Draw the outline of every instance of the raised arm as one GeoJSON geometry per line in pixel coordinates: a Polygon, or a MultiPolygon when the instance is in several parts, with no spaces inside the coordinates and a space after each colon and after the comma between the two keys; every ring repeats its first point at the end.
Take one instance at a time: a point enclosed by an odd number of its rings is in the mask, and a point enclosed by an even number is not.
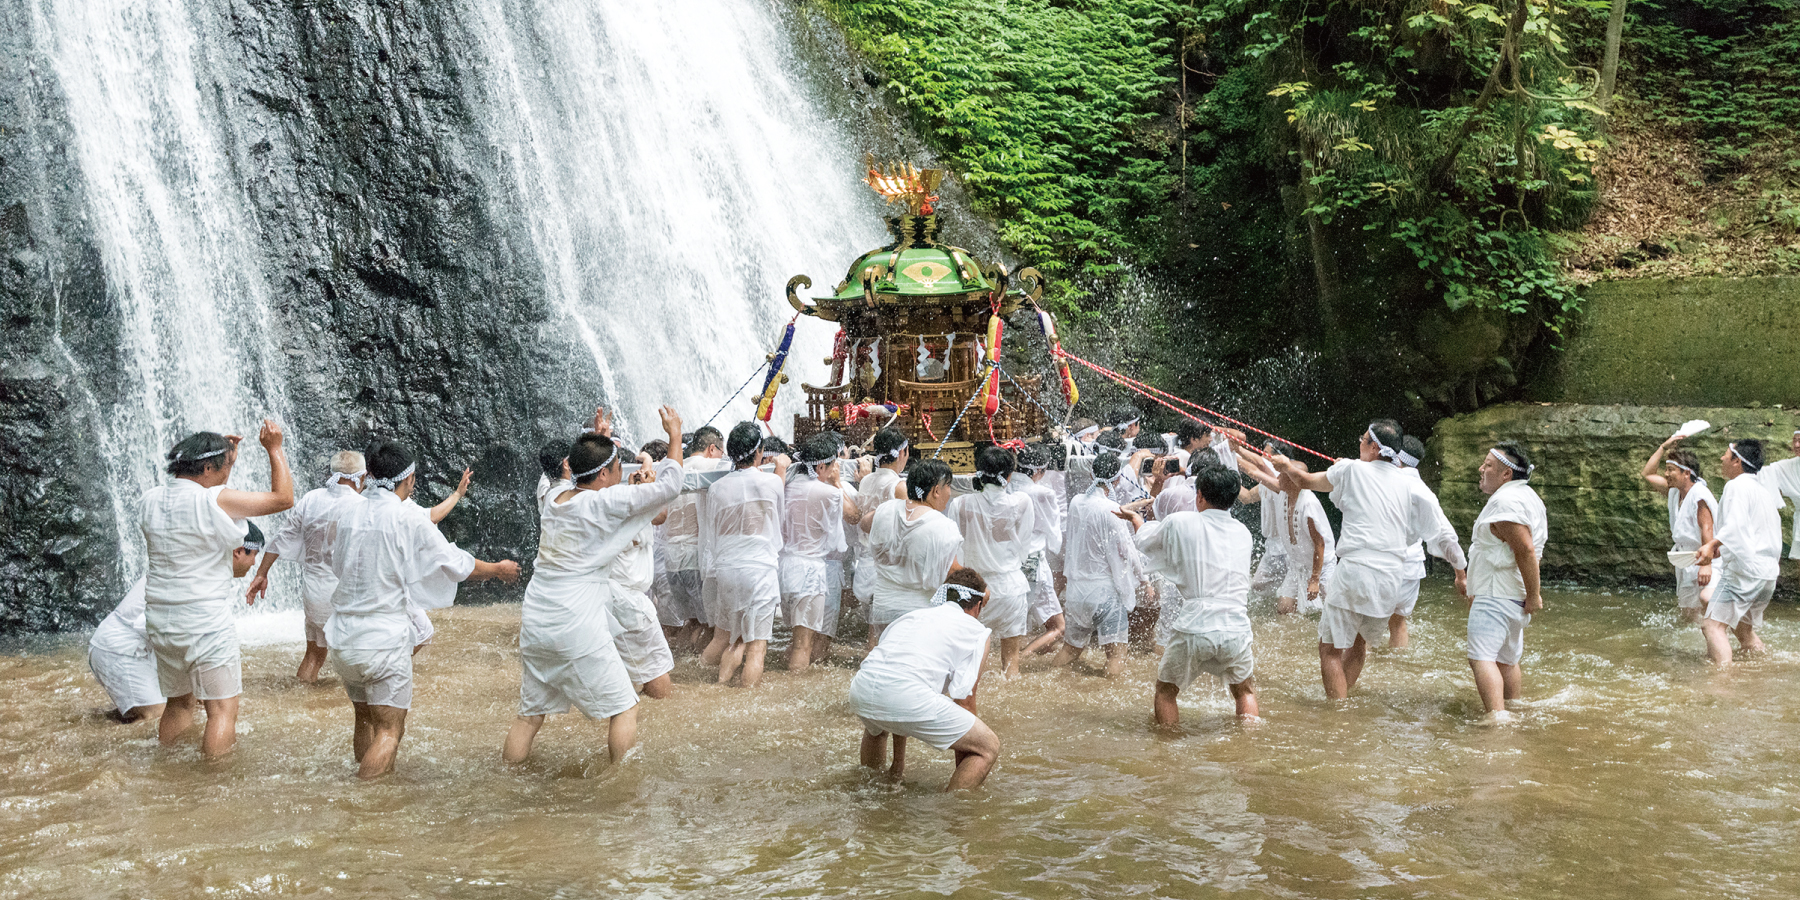
{"type": "MultiPolygon", "coordinates": [[[[1280,490],[1278,483],[1279,475],[1262,457],[1252,452],[1243,445],[1233,445],[1239,462],[1239,471],[1250,476],[1259,485],[1275,491],[1280,490]]],[[[1240,502],[1256,502],[1253,500],[1245,500],[1240,495],[1240,502]]]]}
{"type": "Polygon", "coordinates": [[[1666,478],[1660,471],[1664,457],[1668,450],[1683,439],[1680,435],[1673,435],[1660,444],[1648,460],[1639,474],[1653,489],[1666,494],[1670,487],[1666,478]]]}
{"type": "Polygon", "coordinates": [[[1289,476],[1296,485],[1302,489],[1329,493],[1334,489],[1325,472],[1309,472],[1300,464],[1284,456],[1276,455],[1270,458],[1271,464],[1280,472],[1289,476]]]}
{"type": "Polygon", "coordinates": [[[430,519],[435,524],[440,523],[446,517],[466,495],[472,478],[472,469],[464,468],[458,486],[450,495],[429,510],[430,519]]]}
{"type": "Polygon", "coordinates": [[[293,480],[283,448],[284,435],[279,425],[272,420],[264,419],[258,438],[269,457],[271,486],[268,492],[255,492],[226,489],[219,494],[218,506],[233,519],[252,518],[274,514],[291,508],[295,501],[293,480]]]}

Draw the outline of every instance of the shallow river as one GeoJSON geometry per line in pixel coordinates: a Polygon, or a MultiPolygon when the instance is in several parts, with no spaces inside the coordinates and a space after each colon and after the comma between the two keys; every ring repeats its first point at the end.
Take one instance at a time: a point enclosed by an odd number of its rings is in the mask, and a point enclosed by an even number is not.
{"type": "Polygon", "coordinates": [[[692,658],[678,664],[676,696],[641,709],[641,755],[615,768],[605,760],[604,728],[569,715],[551,719],[523,770],[502,767],[498,751],[517,704],[516,605],[437,612],[438,640],[420,660],[415,706],[395,777],[370,785],[352,777],[349,706],[335,680],[311,689],[291,680],[300,647],[285,640],[245,650],[245,698],[237,753],[209,767],[191,747],[160,751],[151,725],[113,725],[77,642],[0,655],[0,897],[342,896],[545,897],[1143,896],[1788,898],[1800,895],[1800,779],[1788,752],[1800,736],[1800,618],[1788,604],[1770,610],[1769,657],[1718,675],[1707,670],[1698,630],[1676,628],[1661,597],[1553,591],[1527,638],[1526,710],[1517,725],[1485,728],[1462,652],[1461,608],[1443,584],[1426,584],[1411,651],[1375,653],[1353,698],[1339,706],[1321,699],[1312,622],[1258,619],[1256,639],[1264,724],[1237,726],[1220,687],[1184,695],[1184,732],[1160,734],[1149,726],[1153,658],[1136,654],[1123,680],[1029,668],[1020,682],[983,681],[981,714],[1002,738],[1001,762],[974,795],[941,796],[949,757],[915,745],[903,785],[865,777],[856,765],[859,730],[844,698],[854,665],[842,647],[836,665],[795,677],[773,668],[759,691],[713,687],[692,658]]]}

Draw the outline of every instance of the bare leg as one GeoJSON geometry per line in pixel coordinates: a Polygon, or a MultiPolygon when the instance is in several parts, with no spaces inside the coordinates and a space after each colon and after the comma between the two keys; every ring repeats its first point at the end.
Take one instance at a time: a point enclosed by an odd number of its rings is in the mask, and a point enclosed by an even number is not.
{"type": "Polygon", "coordinates": [[[672,687],[671,673],[665,673],[643,684],[641,689],[644,694],[652,699],[660,700],[668,698],[672,687]]]}
{"type": "Polygon", "coordinates": [[[1367,643],[1359,633],[1352,648],[1344,652],[1344,673],[1346,680],[1346,695],[1348,690],[1354,689],[1365,663],[1367,650],[1367,643]]]}
{"type": "Polygon", "coordinates": [[[873,769],[880,769],[886,764],[888,735],[884,733],[877,735],[870,735],[865,731],[861,739],[860,754],[860,760],[863,767],[873,769]]]}
{"type": "Polygon", "coordinates": [[[121,722],[129,724],[153,718],[159,718],[166,707],[167,703],[160,703],[134,707],[126,711],[120,718],[121,722]]]}
{"type": "Polygon", "coordinates": [[[1107,660],[1105,670],[1106,677],[1115,678],[1123,673],[1128,654],[1128,645],[1124,643],[1105,644],[1104,648],[1107,660]]]}
{"type": "Polygon", "coordinates": [[[1010,679],[1020,675],[1020,652],[1025,639],[1021,636],[1002,638],[1000,642],[1002,667],[1003,674],[1010,679]]]}
{"type": "Polygon", "coordinates": [[[946,792],[973,789],[980,786],[988,775],[997,757],[999,746],[998,738],[991,729],[978,719],[966,734],[950,747],[956,753],[956,768],[946,788],[946,792]]]}
{"type": "Polygon", "coordinates": [[[1729,666],[1732,662],[1732,654],[1729,642],[1729,630],[1727,626],[1715,620],[1709,618],[1702,621],[1701,625],[1707,648],[1708,659],[1716,666],[1729,666]]]}
{"type": "Polygon", "coordinates": [[[1051,617],[1045,624],[1046,631],[1027,646],[1024,652],[1028,654],[1042,654],[1050,652],[1061,638],[1065,630],[1065,621],[1063,615],[1059,613],[1051,617]]]}
{"type": "Polygon", "coordinates": [[[1052,667],[1061,667],[1069,665],[1081,656],[1084,648],[1077,648],[1065,643],[1061,647],[1052,661],[1052,667]]]}
{"type": "Polygon", "coordinates": [[[240,697],[201,701],[207,716],[202,739],[202,752],[208,758],[218,758],[231,752],[235,744],[235,725],[238,713],[240,697]]]}
{"type": "Polygon", "coordinates": [[[1470,659],[1469,664],[1474,675],[1476,686],[1486,712],[1504,712],[1506,708],[1505,701],[1507,697],[1503,674],[1498,664],[1492,661],[1470,659]]]}
{"type": "Polygon", "coordinates": [[[1510,665],[1501,663],[1497,664],[1504,686],[1504,699],[1509,701],[1521,699],[1522,695],[1522,666],[1517,664],[1510,665]]]}
{"type": "Polygon", "coordinates": [[[1240,683],[1229,685],[1229,690],[1235,702],[1236,708],[1236,714],[1240,720],[1254,719],[1259,717],[1259,708],[1253,678],[1247,678],[1240,683]]]}
{"type": "Polygon", "coordinates": [[[1160,726],[1172,726],[1179,723],[1179,712],[1176,700],[1180,689],[1172,683],[1157,681],[1155,685],[1153,706],[1155,723],[1160,726]]]}
{"type": "Polygon", "coordinates": [[[893,754],[892,761],[887,774],[892,778],[898,779],[902,776],[905,766],[905,759],[906,737],[899,735],[892,735],[893,754]]]}
{"type": "Polygon", "coordinates": [[[389,706],[371,705],[367,708],[372,722],[373,738],[361,761],[358,778],[372,779],[393,773],[398,749],[404,734],[404,726],[407,710],[389,706]]]}
{"type": "Polygon", "coordinates": [[[802,671],[811,663],[811,651],[814,632],[810,629],[796,625],[793,629],[793,641],[790,648],[788,660],[788,671],[802,671]]]}
{"type": "MultiPolygon", "coordinates": [[[[730,641],[719,657],[719,674],[717,683],[723,685],[729,685],[742,662],[745,654],[745,644],[740,641],[730,641]]],[[[712,648],[708,647],[709,654],[712,648]]],[[[715,638],[715,644],[719,642],[715,638]]]]}
{"type": "Polygon", "coordinates": [[[636,745],[636,721],[637,707],[634,706],[608,719],[608,747],[610,761],[616,764],[636,745]]]}
{"type": "Polygon", "coordinates": [[[1700,621],[1704,613],[1704,606],[1698,606],[1696,607],[1678,607],[1679,619],[1683,624],[1693,624],[1700,621]]]}
{"type": "Polygon", "coordinates": [[[535,716],[518,716],[509,731],[503,747],[503,762],[510,764],[520,764],[528,758],[535,739],[545,721],[545,717],[541,715],[535,716]]]}
{"type": "Polygon", "coordinates": [[[320,672],[327,659],[328,649],[324,646],[308,641],[306,645],[306,649],[296,674],[297,679],[303,683],[314,684],[318,681],[320,672]]]}
{"type": "Polygon", "coordinates": [[[813,633],[813,644],[810,654],[809,664],[823,664],[828,662],[831,657],[833,648],[833,638],[821,633],[813,633]]]}
{"type": "Polygon", "coordinates": [[[1390,616],[1388,624],[1390,637],[1388,645],[1390,649],[1401,649],[1409,646],[1409,629],[1407,617],[1396,614],[1390,616]]]}
{"type": "Polygon", "coordinates": [[[159,723],[159,740],[162,745],[173,745],[193,725],[198,704],[193,694],[189,693],[178,697],[167,698],[159,723]]]}
{"type": "Polygon", "coordinates": [[[869,641],[866,650],[871,651],[878,645],[881,634],[885,628],[885,625],[870,624],[869,629],[869,641]]]}
{"type": "Polygon", "coordinates": [[[1327,699],[1338,700],[1347,698],[1348,686],[1344,665],[1345,652],[1328,643],[1319,643],[1320,666],[1323,688],[1327,699]]]}
{"type": "Polygon", "coordinates": [[[710,640],[701,653],[701,659],[705,665],[723,665],[722,661],[723,657],[730,645],[730,635],[722,628],[713,628],[710,640]]]}
{"type": "Polygon", "coordinates": [[[1734,631],[1739,643],[1739,649],[1748,654],[1759,654],[1765,651],[1765,645],[1755,633],[1749,616],[1746,616],[1736,627],[1734,631]]]}
{"type": "Polygon", "coordinates": [[[367,703],[358,703],[353,701],[354,722],[353,735],[353,758],[360,764],[366,756],[374,737],[374,727],[370,708],[367,703]]]}
{"type": "Polygon", "coordinates": [[[744,657],[742,683],[743,687],[757,687],[764,670],[768,640],[752,640],[744,645],[744,657]]]}
{"type": "Polygon", "coordinates": [[[1289,597],[1277,597],[1276,610],[1279,615],[1294,615],[1297,611],[1297,598],[1289,597]]]}

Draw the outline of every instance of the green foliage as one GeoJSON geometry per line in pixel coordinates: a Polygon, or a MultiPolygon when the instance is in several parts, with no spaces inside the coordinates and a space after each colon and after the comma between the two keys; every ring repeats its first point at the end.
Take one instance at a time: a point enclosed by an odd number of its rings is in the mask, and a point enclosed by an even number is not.
{"type": "Polygon", "coordinates": [[[1713,176],[1727,177],[1755,169],[1781,171],[1789,182],[1800,181],[1800,0],[1639,0],[1626,31],[1637,62],[1633,90],[1646,104],[1651,118],[1696,137],[1705,153],[1713,176]]]}
{"type": "Polygon", "coordinates": [[[1169,0],[1100,0],[1074,3],[1045,0],[835,0],[829,4],[856,44],[888,77],[893,97],[912,113],[961,178],[975,203],[998,220],[1000,236],[1055,279],[1116,275],[1120,262],[1154,261],[1162,257],[1170,196],[1178,181],[1169,164],[1169,133],[1157,125],[1169,92],[1174,18],[1183,5],[1169,0]]]}

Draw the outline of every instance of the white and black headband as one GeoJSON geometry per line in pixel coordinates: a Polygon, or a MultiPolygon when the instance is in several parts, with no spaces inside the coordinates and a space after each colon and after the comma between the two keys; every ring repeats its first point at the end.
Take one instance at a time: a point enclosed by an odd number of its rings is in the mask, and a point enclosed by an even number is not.
{"type": "Polygon", "coordinates": [[[1386,445],[1377,437],[1372,426],[1366,430],[1366,435],[1378,448],[1378,456],[1399,463],[1401,459],[1401,452],[1386,445]]]}
{"type": "Polygon", "coordinates": [[[1535,465],[1529,465],[1522,467],[1514,462],[1498,448],[1491,448],[1490,456],[1505,465],[1514,472],[1528,477],[1535,469],[1535,465]]]}
{"type": "Polygon", "coordinates": [[[389,479],[377,478],[369,478],[366,483],[372,487],[384,488],[391,491],[395,490],[398,484],[402,482],[416,471],[416,463],[409,465],[394,477],[389,479]]]}
{"type": "Polygon", "coordinates": [[[572,479],[576,484],[587,479],[607,468],[616,458],[618,454],[618,445],[609,439],[609,452],[606,458],[593,468],[584,472],[573,475],[572,479]]]}

